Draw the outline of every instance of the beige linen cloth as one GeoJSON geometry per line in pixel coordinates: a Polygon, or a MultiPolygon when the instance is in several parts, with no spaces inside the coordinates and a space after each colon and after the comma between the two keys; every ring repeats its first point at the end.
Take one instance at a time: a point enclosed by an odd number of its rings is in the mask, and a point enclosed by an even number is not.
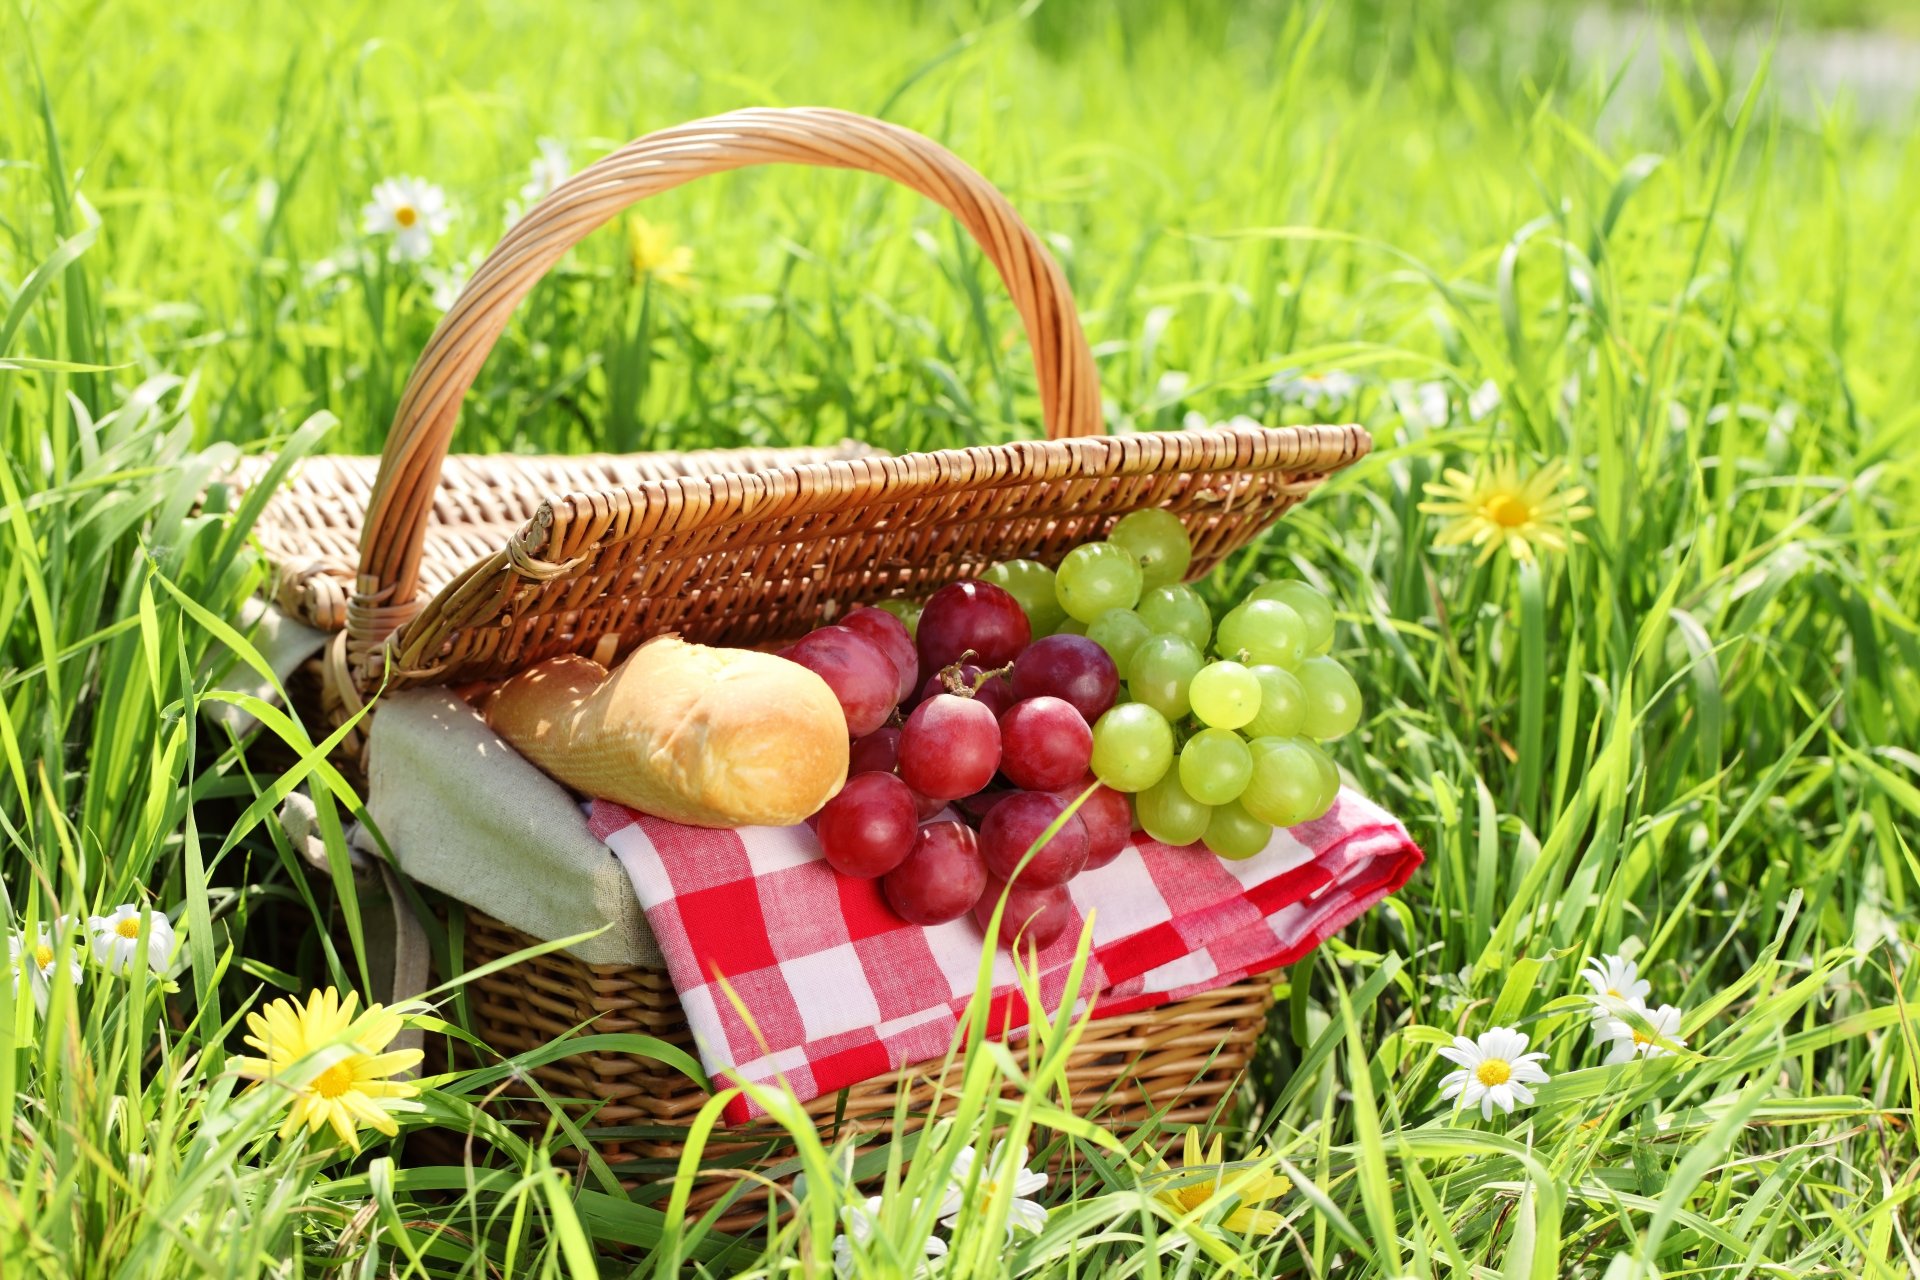
{"type": "MultiPolygon", "coordinates": [[[[608,848],[590,833],[579,800],[506,745],[471,707],[442,689],[428,688],[381,696],[369,729],[367,823],[349,827],[349,846],[368,924],[369,965],[393,977],[386,999],[404,999],[427,988],[426,938],[394,873],[399,872],[541,940],[594,934],[566,950],[586,963],[662,968],[663,961],[626,872],[608,848]],[[379,850],[382,838],[396,865],[389,866],[379,850]]],[[[282,681],[329,638],[285,617],[270,605],[258,605],[240,620],[282,681]]],[[[284,803],[279,818],[294,848],[322,872],[327,864],[310,797],[295,791],[284,803]]],[[[241,666],[231,682],[269,701],[278,700],[272,689],[241,666]]],[[[219,714],[240,734],[255,727],[251,716],[219,714]]]]}

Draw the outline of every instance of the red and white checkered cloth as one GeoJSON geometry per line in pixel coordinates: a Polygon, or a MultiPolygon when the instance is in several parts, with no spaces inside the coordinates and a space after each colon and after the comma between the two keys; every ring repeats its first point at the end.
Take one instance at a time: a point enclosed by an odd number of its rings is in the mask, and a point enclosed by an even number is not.
{"type": "MultiPolygon", "coordinates": [[[[714,1079],[766,1083],[782,1077],[803,1101],[946,1053],[974,992],[983,935],[971,916],[930,929],[905,923],[887,907],[877,882],[842,877],[829,868],[809,827],[708,830],[675,824],[595,800],[589,822],[628,871],[669,968],[707,1071],[714,1079]],[[722,977],[751,1015],[751,1027],[717,981],[722,977]]],[[[1057,1010],[1084,918],[1093,918],[1093,951],[1081,989],[1100,1017],[1137,1012],[1294,962],[1411,877],[1423,855],[1392,815],[1345,789],[1322,819],[1277,833],[1265,851],[1245,861],[1224,861],[1201,849],[1173,849],[1138,834],[1115,861],[1073,879],[1074,924],[1039,957],[1041,996],[1057,1010]]],[[[997,954],[990,1026],[1023,1026],[1027,1015],[1009,955],[997,954]]],[[[738,1124],[760,1113],[744,1096],[731,1102],[725,1118],[738,1124]]]]}

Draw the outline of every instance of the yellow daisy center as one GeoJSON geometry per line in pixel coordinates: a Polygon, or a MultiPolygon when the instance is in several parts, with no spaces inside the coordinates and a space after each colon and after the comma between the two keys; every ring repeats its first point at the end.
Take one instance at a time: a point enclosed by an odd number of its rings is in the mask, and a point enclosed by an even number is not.
{"type": "Polygon", "coordinates": [[[1495,523],[1507,528],[1515,528],[1531,522],[1533,518],[1533,507],[1523,499],[1511,493],[1496,493],[1488,498],[1484,504],[1486,516],[1495,523]]]}
{"type": "Polygon", "coordinates": [[[131,940],[137,940],[140,934],[141,923],[138,916],[121,919],[115,926],[115,931],[118,936],[131,940]]]}
{"type": "Polygon", "coordinates": [[[1619,998],[1623,998],[1621,992],[1617,989],[1613,987],[1606,988],[1605,994],[1610,997],[1619,998]]]}
{"type": "Polygon", "coordinates": [[[313,1082],[313,1089],[323,1097],[329,1099],[337,1098],[354,1087],[357,1081],[352,1058],[325,1069],[313,1082]]]}
{"type": "Polygon", "coordinates": [[[53,964],[55,957],[54,950],[48,944],[42,943],[36,946],[34,953],[36,964],[43,969],[53,964]]]}
{"type": "Polygon", "coordinates": [[[1508,1082],[1512,1074],[1510,1063],[1505,1059],[1491,1058],[1482,1062],[1476,1070],[1475,1077],[1483,1086],[1494,1087],[1508,1082]]]}
{"type": "Polygon", "coordinates": [[[1182,1211],[1191,1211],[1202,1205],[1211,1198],[1215,1190],[1215,1184],[1210,1181],[1188,1185],[1174,1190],[1171,1194],[1182,1211]]]}
{"type": "Polygon", "coordinates": [[[1632,1041],[1637,1046],[1646,1046],[1653,1044],[1653,1038],[1650,1036],[1635,1029],[1632,1033],[1632,1041]]]}
{"type": "Polygon", "coordinates": [[[416,208],[407,204],[403,204],[396,207],[393,216],[396,223],[403,228],[410,228],[416,224],[419,219],[419,214],[416,208]]]}

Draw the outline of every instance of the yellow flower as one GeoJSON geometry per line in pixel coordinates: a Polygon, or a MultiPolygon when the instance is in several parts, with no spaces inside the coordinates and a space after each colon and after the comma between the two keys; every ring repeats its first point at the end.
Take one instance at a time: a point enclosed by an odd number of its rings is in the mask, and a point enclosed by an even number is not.
{"type": "Polygon", "coordinates": [[[392,1113],[423,1110],[419,1103],[404,1101],[419,1091],[416,1085],[388,1078],[418,1064],[424,1055],[417,1049],[383,1052],[404,1026],[401,1012],[374,1004],[356,1017],[357,993],[350,992],[343,1003],[333,987],[311,992],[304,1007],[284,998],[273,1001],[258,1013],[248,1014],[246,1043],[266,1056],[234,1060],[239,1075],[260,1082],[273,1082],[292,1093],[294,1103],[278,1134],[285,1139],[304,1127],[312,1133],[326,1123],[354,1152],[360,1150],[356,1131],[365,1124],[390,1137],[399,1132],[392,1113]],[[308,1073],[293,1070],[324,1050],[329,1052],[326,1066],[303,1084],[291,1083],[308,1073]]]}
{"type": "Polygon", "coordinates": [[[1582,486],[1561,487],[1565,472],[1564,462],[1556,459],[1524,480],[1516,464],[1509,459],[1478,468],[1472,475],[1450,468],[1443,473],[1444,481],[1429,483],[1424,491],[1430,500],[1419,504],[1420,511],[1447,519],[1434,541],[1435,547],[1470,544],[1481,548],[1477,563],[1483,563],[1502,547],[1516,560],[1531,561],[1543,550],[1565,552],[1569,539],[1582,540],[1580,533],[1564,528],[1573,521],[1592,515],[1592,509],[1579,504],[1588,491],[1582,486]]]}
{"type": "Polygon", "coordinates": [[[650,277],[671,288],[685,289],[691,286],[689,273],[693,264],[693,251],[686,246],[676,244],[670,230],[652,223],[644,218],[636,215],[629,218],[626,225],[629,262],[636,281],[650,277]]]}
{"type": "Polygon", "coordinates": [[[1190,1126],[1184,1136],[1182,1167],[1175,1170],[1156,1158],[1156,1171],[1145,1183],[1155,1197],[1179,1215],[1202,1215],[1217,1202],[1236,1197],[1240,1203],[1221,1223],[1227,1230],[1244,1235],[1272,1234],[1284,1221],[1281,1213],[1250,1207],[1283,1196],[1292,1188],[1290,1179],[1271,1173],[1266,1155],[1256,1151],[1248,1161],[1222,1162],[1223,1139],[1217,1134],[1203,1153],[1199,1128],[1190,1126]]]}

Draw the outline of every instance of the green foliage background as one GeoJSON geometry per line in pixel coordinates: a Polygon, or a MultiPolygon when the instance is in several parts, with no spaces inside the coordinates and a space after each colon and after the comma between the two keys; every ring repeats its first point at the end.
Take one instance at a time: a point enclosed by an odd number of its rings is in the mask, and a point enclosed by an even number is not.
{"type": "MultiPolygon", "coordinates": [[[[817,1178],[804,1217],[765,1242],[724,1246],[551,1161],[538,1134],[486,1134],[509,1177],[262,1143],[222,1064],[236,1010],[276,990],[358,978],[362,957],[311,925],[345,922],[264,818],[281,786],[318,777],[325,725],[275,725],[300,762],[285,779],[200,723],[194,709],[226,686],[215,627],[259,581],[241,512],[193,505],[233,449],[376,451],[443,282],[498,237],[540,137],[561,139],[577,164],[649,129],[741,105],[823,103],[879,114],[934,135],[994,179],[1057,250],[1080,302],[1116,430],[1176,428],[1187,413],[1302,421],[1266,388],[1284,370],[1351,370],[1363,388],[1338,414],[1370,426],[1377,447],[1206,588],[1221,599],[1257,575],[1299,571],[1331,588],[1371,714],[1339,756],[1356,783],[1400,812],[1431,858],[1403,898],[1280,980],[1286,998],[1232,1128],[1285,1158],[1298,1187],[1282,1237],[1245,1245],[1156,1218],[1125,1168],[1052,1104],[1040,1069],[1017,1121],[1085,1162],[1046,1235],[1005,1249],[984,1210],[956,1231],[952,1274],[1213,1274],[1239,1255],[1254,1274],[1909,1274],[1920,1043],[1912,1022],[1920,724],[1920,561],[1914,558],[1920,166],[1910,103],[1825,101],[1715,52],[1729,10],[1658,26],[1631,74],[1568,46],[1569,10],[1447,4],[770,5],[714,0],[649,5],[31,6],[0,18],[0,503],[0,864],[15,925],[149,895],[187,925],[192,965],[168,1028],[102,977],[43,1023],[12,1002],[0,1097],[12,1119],[0,1262],[60,1274],[291,1274],[292,1264],[423,1274],[668,1270],[697,1254],[714,1275],[826,1257],[837,1199],[817,1178]],[[1420,494],[1443,466],[1562,459],[1591,494],[1584,544],[1534,570],[1435,550],[1420,494]],[[1596,1066],[1576,972],[1586,955],[1626,949],[1687,1017],[1689,1056],[1635,1068],[1596,1066]],[[1539,1107],[1500,1123],[1454,1122],[1436,1099],[1435,1042],[1517,1023],[1553,1056],[1539,1107]],[[460,214],[425,269],[387,262],[357,229],[372,184],[401,173],[443,184],[460,214]],[[1404,380],[1445,384],[1447,421],[1409,421],[1404,380]],[[1476,420],[1467,393],[1491,381],[1501,408],[1476,420]]],[[[1017,321],[978,256],[936,211],[860,175],[768,169],[701,182],[645,209],[695,253],[693,290],[636,279],[616,232],[588,242],[530,299],[467,402],[458,448],[539,452],[862,439],[896,450],[1031,435],[1037,414],[1017,321]]],[[[484,1130],[469,1105],[498,1075],[442,1081],[428,1121],[484,1130]]],[[[911,1260],[918,1222],[897,1211],[881,1254],[911,1260]]],[[[952,1150],[939,1147],[891,1200],[907,1206],[952,1150]]],[[[1842,5],[1811,16],[1851,21],[1902,16],[1842,5]]]]}

